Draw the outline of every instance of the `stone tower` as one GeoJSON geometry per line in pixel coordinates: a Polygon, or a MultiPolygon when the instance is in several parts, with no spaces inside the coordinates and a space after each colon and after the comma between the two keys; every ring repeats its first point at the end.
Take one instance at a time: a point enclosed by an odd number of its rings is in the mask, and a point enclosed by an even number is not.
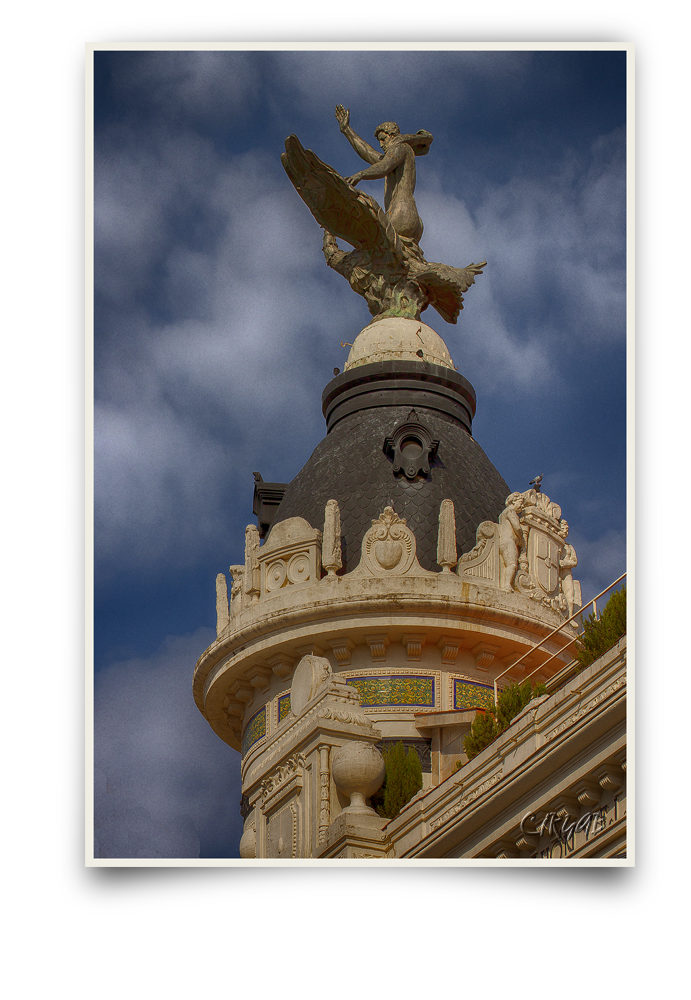
{"type": "Polygon", "coordinates": [[[233,566],[230,599],[225,574],[217,577],[217,638],[195,665],[194,694],[197,706],[219,737],[241,753],[244,829],[239,852],[246,858],[392,857],[385,820],[367,804],[385,776],[380,748],[399,740],[420,754],[424,792],[449,778],[463,754],[462,740],[477,712],[493,702],[495,678],[547,680],[572,658],[567,647],[576,631],[572,624],[552,635],[580,605],[580,587],[571,574],[576,562],[560,507],[538,489],[513,494],[471,434],[476,402],[474,388],[456,369],[443,339],[416,317],[376,317],[356,338],[344,370],[325,387],[322,402],[327,434],[290,484],[255,482],[255,524],[246,527],[244,565],[233,566]],[[506,670],[542,639],[548,640],[512,671],[506,670]]]}
{"type": "Polygon", "coordinates": [[[539,851],[540,837],[524,828],[525,810],[587,820],[605,794],[616,816],[622,800],[624,748],[625,640],[604,665],[575,678],[569,673],[581,594],[573,573],[577,560],[560,507],[541,491],[541,476],[523,493],[512,492],[472,436],[476,392],[456,367],[442,338],[419,317],[431,305],[447,323],[456,323],[467,291],[488,262],[458,268],[426,260],[418,243],[423,229],[413,195],[417,157],[427,155],[434,137],[425,130],[402,134],[396,122],[384,122],[375,132],[381,153],[353,131],[348,109],[335,108],[340,130],[369,168],[346,179],[290,135],[281,159],[289,179],[323,230],[324,259],[366,302],[373,320],[356,336],[344,370],[328,383],[321,398],[327,434],[290,484],[270,483],[255,472],[254,513],[258,521],[245,529],[245,563],[231,567],[231,596],[224,573],[216,578],[217,636],[195,667],[193,697],[217,736],[241,753],[243,833],[239,850],[242,858],[513,857],[517,851],[539,851]],[[503,684],[529,677],[553,686],[554,696],[536,700],[498,740],[468,763],[462,742],[476,715],[491,706],[503,684]],[[391,821],[379,816],[368,801],[385,779],[382,747],[401,741],[420,755],[424,787],[391,821]],[[361,180],[386,178],[385,209],[356,187],[361,180]],[[337,237],[355,248],[344,252],[337,237]]]}

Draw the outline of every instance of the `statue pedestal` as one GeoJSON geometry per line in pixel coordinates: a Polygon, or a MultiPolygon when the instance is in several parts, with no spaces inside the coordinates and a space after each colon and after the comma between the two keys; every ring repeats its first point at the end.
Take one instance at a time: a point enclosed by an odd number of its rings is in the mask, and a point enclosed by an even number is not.
{"type": "Polygon", "coordinates": [[[366,813],[352,812],[346,809],[338,815],[327,831],[327,835],[317,857],[324,859],[340,859],[387,858],[387,838],[383,831],[389,820],[371,811],[366,813]]]}
{"type": "Polygon", "coordinates": [[[358,334],[349,354],[344,371],[363,365],[383,361],[399,361],[418,362],[422,361],[454,370],[454,364],[444,340],[435,331],[420,320],[398,317],[388,317],[374,320],[358,334]]]}

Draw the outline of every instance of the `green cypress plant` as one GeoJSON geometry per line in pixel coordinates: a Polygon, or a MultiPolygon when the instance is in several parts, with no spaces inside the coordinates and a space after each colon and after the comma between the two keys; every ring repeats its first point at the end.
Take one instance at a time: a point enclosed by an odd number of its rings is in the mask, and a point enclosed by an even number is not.
{"type": "Polygon", "coordinates": [[[533,698],[543,695],[546,691],[545,684],[538,684],[533,689],[530,679],[526,679],[523,684],[515,683],[509,685],[499,693],[497,709],[499,732],[504,731],[515,717],[524,709],[533,698]]]}
{"type": "Polygon", "coordinates": [[[618,641],[627,632],[627,602],[626,587],[612,593],[598,620],[593,612],[583,620],[584,630],[579,640],[576,652],[576,658],[581,669],[588,666],[615,645],[618,641]]]}
{"type": "Polygon", "coordinates": [[[464,739],[463,744],[464,750],[469,760],[479,753],[500,734],[493,709],[488,709],[483,713],[478,712],[474,719],[469,732],[464,739]]]}
{"type": "Polygon", "coordinates": [[[509,685],[498,694],[497,706],[488,708],[483,716],[478,712],[473,721],[470,731],[463,741],[464,750],[469,760],[480,752],[503,732],[532,699],[546,693],[545,684],[537,684],[534,688],[528,678],[523,684],[515,683],[509,685]]]}
{"type": "Polygon", "coordinates": [[[422,787],[422,770],[419,757],[414,747],[409,747],[407,753],[402,741],[383,750],[386,772],[384,783],[377,794],[371,798],[371,804],[381,816],[392,818],[398,814],[403,807],[422,787]]]}

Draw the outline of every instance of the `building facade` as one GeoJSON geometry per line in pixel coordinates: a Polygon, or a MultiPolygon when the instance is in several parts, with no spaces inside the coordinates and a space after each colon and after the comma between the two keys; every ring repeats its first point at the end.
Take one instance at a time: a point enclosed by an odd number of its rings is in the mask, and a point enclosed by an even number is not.
{"type": "Polygon", "coordinates": [[[574,571],[578,562],[560,506],[537,488],[513,494],[471,434],[476,402],[473,387],[457,370],[441,337],[417,319],[390,317],[374,320],[356,338],[344,370],[325,387],[322,403],[328,433],[291,484],[265,483],[255,474],[255,523],[246,528],[244,564],[230,567],[231,587],[223,573],[217,579],[217,637],[194,668],[194,698],[216,735],[241,753],[244,830],[239,852],[243,858],[447,858],[624,857],[625,848],[625,708],[626,640],[578,675],[571,666],[581,597],[574,571]],[[477,712],[494,703],[495,687],[527,677],[547,687],[494,743],[468,762],[462,742],[477,712]],[[382,818],[367,803],[384,778],[381,748],[398,740],[418,751],[423,771],[423,788],[393,820],[382,818]]]}

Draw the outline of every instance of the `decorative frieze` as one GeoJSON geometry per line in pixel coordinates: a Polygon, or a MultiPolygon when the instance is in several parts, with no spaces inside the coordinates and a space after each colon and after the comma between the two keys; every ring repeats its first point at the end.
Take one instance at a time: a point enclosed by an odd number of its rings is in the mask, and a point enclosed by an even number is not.
{"type": "Polygon", "coordinates": [[[245,728],[242,738],[242,747],[241,752],[243,756],[260,740],[264,738],[267,732],[266,719],[266,707],[264,706],[256,713],[252,717],[245,728]]]}
{"type": "Polygon", "coordinates": [[[459,710],[482,707],[487,708],[494,706],[494,693],[493,686],[456,678],[453,681],[453,708],[459,710]]]}
{"type": "MultiPolygon", "coordinates": [[[[465,796],[456,804],[448,809],[437,818],[430,823],[430,831],[433,832],[438,829],[450,820],[462,812],[465,808],[479,797],[496,785],[502,779],[502,772],[498,771],[479,785],[465,796]]],[[[459,782],[461,790],[463,784],[459,782]]]]}
{"type": "Polygon", "coordinates": [[[261,782],[261,791],[262,799],[264,804],[283,786],[293,778],[306,763],[305,757],[302,753],[296,752],[287,758],[285,762],[277,767],[275,771],[261,782]]]}
{"type": "Polygon", "coordinates": [[[626,676],[622,675],[604,690],[584,704],[565,721],[555,728],[546,736],[546,740],[551,741],[555,737],[575,723],[591,711],[596,706],[626,685],[626,676]]]}
{"type": "Polygon", "coordinates": [[[356,676],[347,678],[349,684],[356,688],[363,707],[381,707],[385,706],[398,707],[410,706],[419,707],[435,707],[435,681],[433,676],[390,674],[392,675],[356,676]]]}
{"type": "Polygon", "coordinates": [[[554,812],[561,819],[565,819],[573,820],[579,817],[581,809],[581,804],[575,796],[563,794],[553,801],[550,806],[550,811],[554,812]]]}
{"type": "Polygon", "coordinates": [[[291,701],[290,692],[281,696],[277,700],[277,723],[281,723],[291,712],[291,701]]]}

